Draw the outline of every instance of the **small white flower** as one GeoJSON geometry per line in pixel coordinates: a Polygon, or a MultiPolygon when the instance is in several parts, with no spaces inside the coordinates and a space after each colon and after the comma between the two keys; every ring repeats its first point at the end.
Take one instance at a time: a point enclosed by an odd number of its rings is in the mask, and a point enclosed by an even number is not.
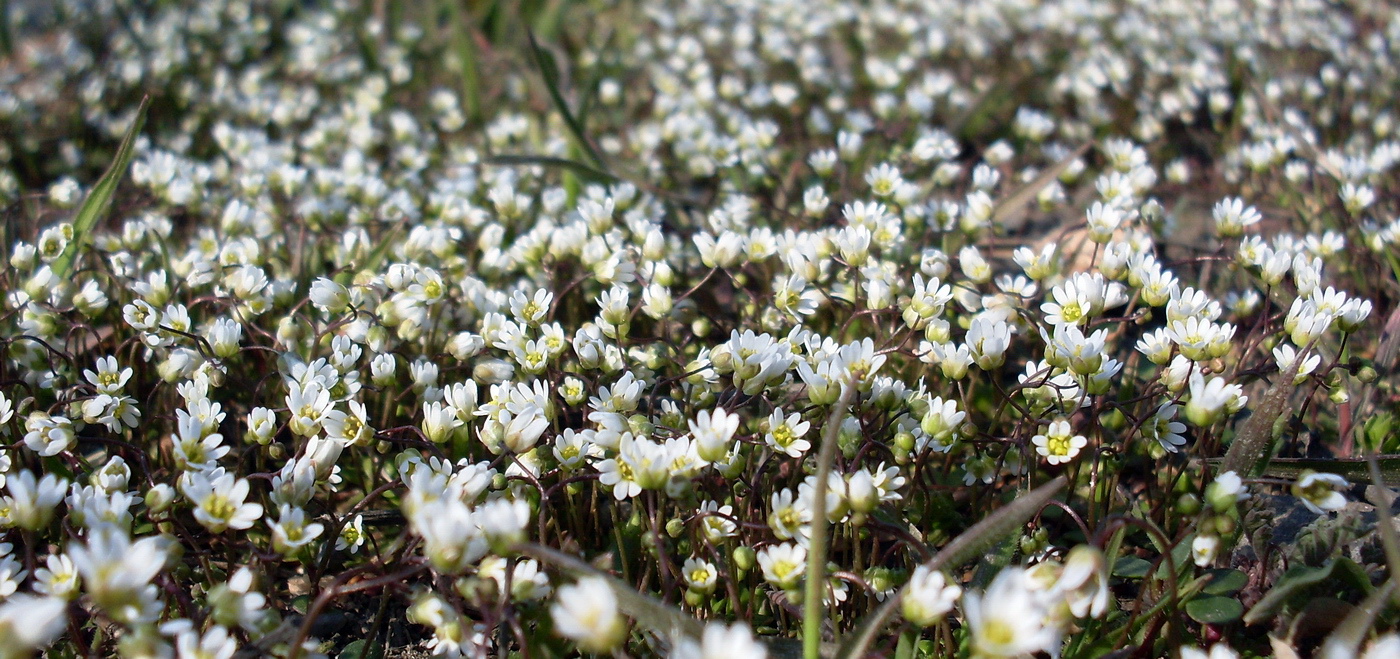
{"type": "Polygon", "coordinates": [[[701,638],[698,643],[693,639],[686,637],[678,638],[673,645],[671,659],[767,659],[767,648],[755,638],[747,625],[741,622],[731,625],[715,622],[706,624],[701,638]]]}
{"type": "Polygon", "coordinates": [[[1049,464],[1053,465],[1066,463],[1074,459],[1087,444],[1087,440],[1084,436],[1073,434],[1069,422],[1063,418],[1051,422],[1044,434],[1038,434],[1033,437],[1033,443],[1036,447],[1037,452],[1044,457],[1049,464]]]}
{"type": "Polygon", "coordinates": [[[1314,472],[1310,470],[1304,470],[1291,488],[1292,493],[1310,510],[1319,515],[1343,509],[1347,503],[1346,497],[1338,490],[1350,487],[1350,483],[1344,478],[1335,474],[1314,472]]]}
{"type": "Polygon", "coordinates": [[[550,606],[555,632],[575,642],[581,651],[599,653],[608,652],[621,642],[626,632],[626,622],[617,609],[616,599],[609,585],[599,577],[587,577],[573,584],[561,587],[555,593],[555,603],[550,606]]]}
{"type": "Polygon", "coordinates": [[[942,572],[920,565],[913,573],[903,593],[901,603],[904,617],[916,626],[929,627],[941,620],[951,609],[962,593],[962,588],[955,584],[950,584],[942,572]]]}
{"type": "Polygon", "coordinates": [[[783,543],[766,547],[758,552],[757,559],[766,581],[776,588],[783,590],[791,590],[797,587],[806,572],[807,550],[803,547],[793,543],[783,543]]]}

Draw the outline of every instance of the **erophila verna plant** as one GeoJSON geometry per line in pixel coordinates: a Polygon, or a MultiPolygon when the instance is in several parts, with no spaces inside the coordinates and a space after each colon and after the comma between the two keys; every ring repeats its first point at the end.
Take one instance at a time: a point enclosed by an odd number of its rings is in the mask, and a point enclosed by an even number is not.
{"type": "Polygon", "coordinates": [[[1400,348],[1399,11],[1381,0],[1001,0],[169,1],[0,2],[0,436],[0,657],[725,657],[1396,657],[1400,547],[1390,510],[1400,470],[1395,363],[1400,348]]]}

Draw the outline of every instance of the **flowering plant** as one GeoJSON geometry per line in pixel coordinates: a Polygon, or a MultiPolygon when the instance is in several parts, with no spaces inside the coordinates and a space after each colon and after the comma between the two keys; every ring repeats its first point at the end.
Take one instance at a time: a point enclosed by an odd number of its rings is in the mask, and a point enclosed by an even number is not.
{"type": "Polygon", "coordinates": [[[1358,494],[1386,507],[1400,446],[1394,435],[1400,243],[1394,92],[1400,16],[1365,3],[1345,9],[1306,2],[837,1],[373,3],[230,0],[195,4],[63,1],[0,4],[0,255],[0,656],[306,657],[567,655],[1092,657],[1127,648],[1143,656],[1258,656],[1282,645],[1339,656],[1391,656],[1400,540],[1388,515],[1367,522],[1358,494]],[[1355,611],[1329,627],[1310,618],[1322,597],[1355,611]]]}

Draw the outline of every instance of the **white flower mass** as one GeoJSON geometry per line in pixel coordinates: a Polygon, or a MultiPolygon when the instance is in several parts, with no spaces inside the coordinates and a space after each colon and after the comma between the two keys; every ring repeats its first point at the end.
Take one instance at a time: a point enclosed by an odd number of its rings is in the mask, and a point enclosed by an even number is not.
{"type": "Polygon", "coordinates": [[[865,656],[1095,657],[1124,648],[1150,656],[1262,656],[1287,643],[1307,602],[1287,575],[1359,561],[1328,597],[1374,614],[1327,639],[1328,656],[1357,656],[1369,624],[1372,655],[1394,646],[1395,613],[1365,599],[1395,574],[1353,501],[1373,482],[1363,457],[1400,452],[1394,425],[1400,261],[1400,126],[1395,105],[1400,12],[1383,2],[1200,0],[692,0],[504,1],[216,0],[201,2],[0,2],[0,598],[0,656],[567,656],[571,653],[682,657],[865,656]],[[1279,513],[1306,517],[1308,527],[1271,536],[1279,513]]]}

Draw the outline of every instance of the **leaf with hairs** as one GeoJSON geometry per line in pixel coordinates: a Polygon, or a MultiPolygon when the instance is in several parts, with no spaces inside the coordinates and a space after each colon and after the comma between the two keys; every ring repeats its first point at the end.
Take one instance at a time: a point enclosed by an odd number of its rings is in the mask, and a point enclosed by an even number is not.
{"type": "Polygon", "coordinates": [[[1268,389],[1259,405],[1255,408],[1231,444],[1219,467],[1219,473],[1233,471],[1243,477],[1256,477],[1262,472],[1268,461],[1268,450],[1272,443],[1274,424],[1284,412],[1295,388],[1294,377],[1311,347],[1312,342],[1296,356],[1293,365],[1281,370],[1274,384],[1268,389]]]}
{"type": "MultiPolygon", "coordinates": [[[[933,570],[946,570],[959,567],[976,558],[987,548],[1003,538],[1015,532],[1045,506],[1068,482],[1063,475],[1021,496],[977,523],[953,540],[924,565],[933,570]]],[[[853,659],[866,656],[876,634],[894,614],[902,598],[902,590],[887,600],[877,611],[868,615],[842,643],[836,656],[840,659],[853,659]]]]}
{"type": "Polygon", "coordinates": [[[51,268],[53,273],[61,278],[67,275],[85,247],[97,222],[106,212],[121,180],[124,176],[134,152],[136,138],[143,127],[150,96],[145,96],[142,101],[109,167],[84,200],[73,219],[73,236],[66,248],[53,262],[51,268]]]}

